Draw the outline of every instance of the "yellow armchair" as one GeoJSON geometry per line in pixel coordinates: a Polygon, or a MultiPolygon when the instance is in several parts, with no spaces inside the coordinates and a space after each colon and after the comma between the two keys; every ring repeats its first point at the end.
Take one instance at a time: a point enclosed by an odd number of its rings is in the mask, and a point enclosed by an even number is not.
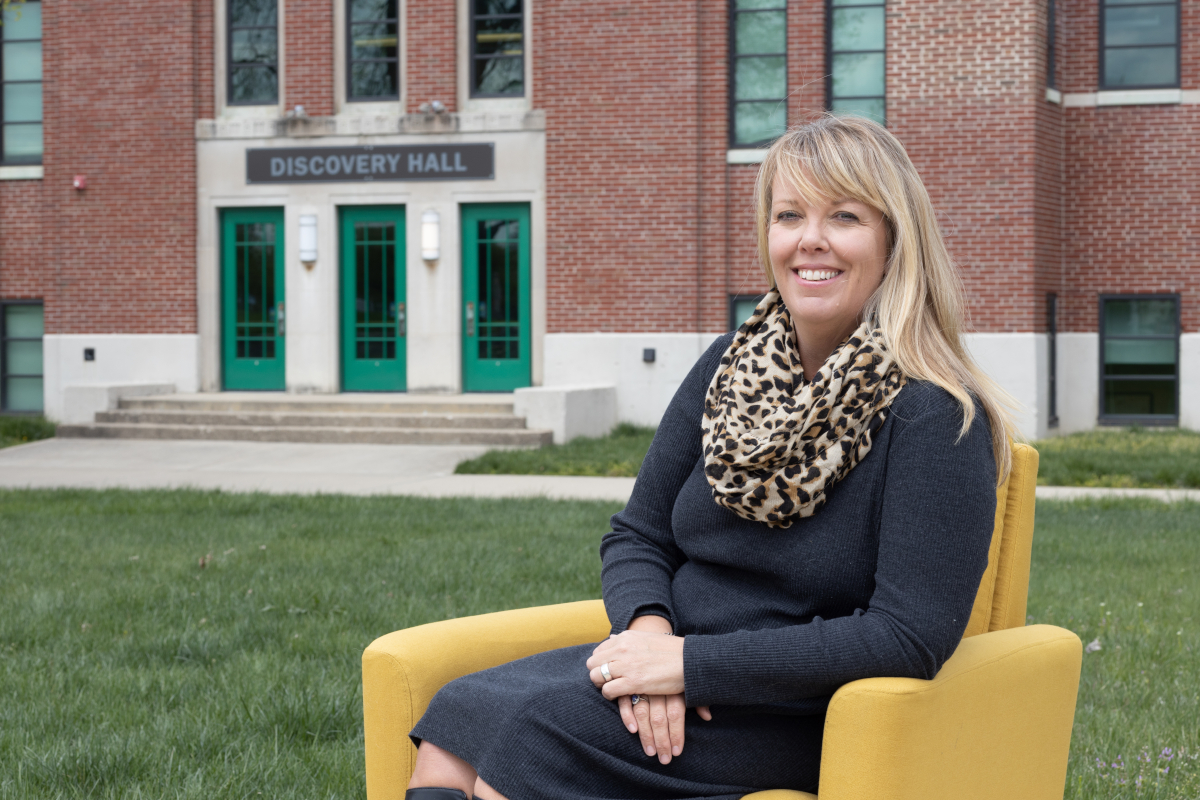
{"type": "MultiPolygon", "coordinates": [[[[1047,625],[1024,626],[1032,541],[1037,454],[1031,447],[1015,444],[1013,473],[997,494],[996,524],[989,560],[963,641],[934,679],[872,678],[845,684],[833,695],[826,718],[820,775],[820,800],[1039,800],[1062,797],[1082,656],[1081,642],[1071,631],[1047,625]]],[[[441,686],[457,677],[550,649],[600,641],[608,635],[609,623],[601,600],[495,613],[429,624],[388,634],[374,641],[363,654],[364,713],[368,800],[401,800],[413,769],[416,751],[407,736],[441,686]]],[[[816,796],[784,789],[749,794],[746,800],[799,800],[816,796]]]]}

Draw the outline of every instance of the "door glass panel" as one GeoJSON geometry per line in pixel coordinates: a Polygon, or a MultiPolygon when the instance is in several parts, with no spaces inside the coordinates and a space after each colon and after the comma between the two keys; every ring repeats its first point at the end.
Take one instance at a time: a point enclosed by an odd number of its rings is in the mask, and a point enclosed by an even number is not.
{"type": "Polygon", "coordinates": [[[738,59],[736,65],[736,100],[777,99],[786,95],[786,79],[785,60],[783,56],[766,56],[762,57],[743,57],[738,59]]]}
{"type": "Polygon", "coordinates": [[[735,115],[735,137],[738,142],[758,142],[772,139],[782,134],[786,129],[786,106],[784,102],[771,100],[763,102],[737,103],[735,115]]]}
{"type": "Polygon", "coordinates": [[[394,360],[397,356],[397,290],[393,266],[396,261],[396,224],[391,222],[359,222],[354,225],[355,255],[355,358],[365,360],[394,360]]]}
{"type": "Polygon", "coordinates": [[[518,220],[483,220],[478,223],[478,300],[479,328],[478,356],[487,359],[520,359],[519,314],[520,297],[519,244],[520,228],[518,220]]]}
{"type": "Polygon", "coordinates": [[[275,359],[276,330],[275,261],[275,223],[248,223],[235,225],[236,336],[236,354],[237,358],[262,359],[275,359]]]}

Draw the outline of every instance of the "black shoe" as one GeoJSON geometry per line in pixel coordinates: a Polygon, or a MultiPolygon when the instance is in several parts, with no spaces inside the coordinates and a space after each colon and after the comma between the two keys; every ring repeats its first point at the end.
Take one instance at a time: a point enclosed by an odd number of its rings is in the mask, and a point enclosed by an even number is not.
{"type": "Polygon", "coordinates": [[[405,800],[471,800],[470,797],[460,790],[442,787],[421,787],[407,790],[405,794],[405,800]]]}

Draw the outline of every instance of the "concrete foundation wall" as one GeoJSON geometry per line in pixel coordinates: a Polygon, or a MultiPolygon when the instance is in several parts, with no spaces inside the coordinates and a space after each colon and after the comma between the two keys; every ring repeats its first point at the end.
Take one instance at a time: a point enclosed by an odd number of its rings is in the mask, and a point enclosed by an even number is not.
{"type": "Polygon", "coordinates": [[[193,392],[199,390],[199,337],[193,334],[48,334],[43,338],[44,381],[43,386],[46,417],[56,421],[64,421],[66,388],[76,386],[104,386],[138,384],[173,384],[179,392],[193,392]],[[84,361],[84,348],[93,348],[95,357],[93,361],[84,361]]]}

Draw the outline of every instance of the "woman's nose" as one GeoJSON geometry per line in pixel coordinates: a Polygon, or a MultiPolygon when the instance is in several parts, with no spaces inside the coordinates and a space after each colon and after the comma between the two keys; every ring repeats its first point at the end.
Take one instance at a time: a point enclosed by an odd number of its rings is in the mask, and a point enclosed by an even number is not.
{"type": "Polygon", "coordinates": [[[825,249],[825,239],[823,227],[818,219],[806,222],[801,232],[801,236],[799,246],[802,250],[809,251],[819,251],[825,249]]]}

